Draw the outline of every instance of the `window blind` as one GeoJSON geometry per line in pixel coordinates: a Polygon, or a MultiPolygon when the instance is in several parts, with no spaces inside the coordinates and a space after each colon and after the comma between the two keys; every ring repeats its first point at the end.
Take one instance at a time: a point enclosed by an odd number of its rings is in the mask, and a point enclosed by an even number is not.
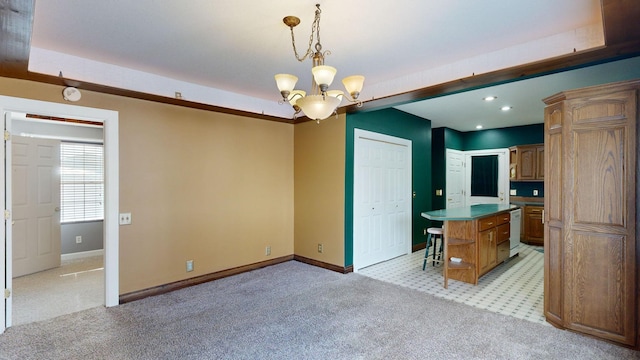
{"type": "Polygon", "coordinates": [[[104,174],[103,145],[95,144],[61,142],[61,176],[60,180],[61,188],[61,222],[73,222],[99,220],[104,220],[104,174]]]}

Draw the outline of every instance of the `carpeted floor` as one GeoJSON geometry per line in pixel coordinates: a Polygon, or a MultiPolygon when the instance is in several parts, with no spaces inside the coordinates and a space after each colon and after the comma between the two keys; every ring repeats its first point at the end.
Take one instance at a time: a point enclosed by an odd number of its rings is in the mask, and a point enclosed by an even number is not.
{"type": "Polygon", "coordinates": [[[354,274],[344,275],[292,261],[270,267],[107,309],[100,307],[40,322],[11,327],[0,338],[0,359],[429,359],[639,359],[637,352],[577,334],[471,307],[410,289],[354,274]]]}

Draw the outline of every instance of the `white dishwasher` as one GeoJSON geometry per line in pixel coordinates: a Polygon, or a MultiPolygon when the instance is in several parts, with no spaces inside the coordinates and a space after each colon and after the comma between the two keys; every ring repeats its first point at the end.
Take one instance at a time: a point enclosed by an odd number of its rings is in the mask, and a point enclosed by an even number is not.
{"type": "Polygon", "coordinates": [[[518,252],[518,248],[520,244],[520,237],[522,218],[522,208],[511,210],[510,215],[511,216],[510,223],[510,258],[519,253],[518,252]]]}

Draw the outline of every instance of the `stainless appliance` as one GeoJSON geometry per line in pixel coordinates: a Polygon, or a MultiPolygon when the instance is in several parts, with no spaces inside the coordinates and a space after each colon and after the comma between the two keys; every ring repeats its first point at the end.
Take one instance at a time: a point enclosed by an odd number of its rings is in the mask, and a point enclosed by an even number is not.
{"type": "Polygon", "coordinates": [[[517,208],[510,212],[511,216],[510,223],[510,258],[519,253],[518,252],[518,248],[520,244],[520,237],[522,218],[522,208],[517,208]]]}

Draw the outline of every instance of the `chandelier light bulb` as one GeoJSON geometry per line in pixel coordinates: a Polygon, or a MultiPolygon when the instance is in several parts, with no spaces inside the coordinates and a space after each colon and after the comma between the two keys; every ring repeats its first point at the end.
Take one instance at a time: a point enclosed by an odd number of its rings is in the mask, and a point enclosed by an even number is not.
{"type": "Polygon", "coordinates": [[[278,74],[274,76],[277,84],[277,86],[280,92],[286,91],[287,92],[292,92],[299,78],[295,76],[290,74],[278,74]]]}
{"type": "Polygon", "coordinates": [[[319,65],[321,66],[316,66],[312,68],[312,72],[314,79],[317,84],[321,86],[323,85],[330,86],[337,72],[337,69],[333,67],[325,65],[319,65]]]}
{"type": "Polygon", "coordinates": [[[364,81],[364,76],[360,75],[354,75],[344,78],[342,81],[343,84],[348,93],[352,96],[353,99],[358,99],[359,94],[362,90],[364,81]]]}

